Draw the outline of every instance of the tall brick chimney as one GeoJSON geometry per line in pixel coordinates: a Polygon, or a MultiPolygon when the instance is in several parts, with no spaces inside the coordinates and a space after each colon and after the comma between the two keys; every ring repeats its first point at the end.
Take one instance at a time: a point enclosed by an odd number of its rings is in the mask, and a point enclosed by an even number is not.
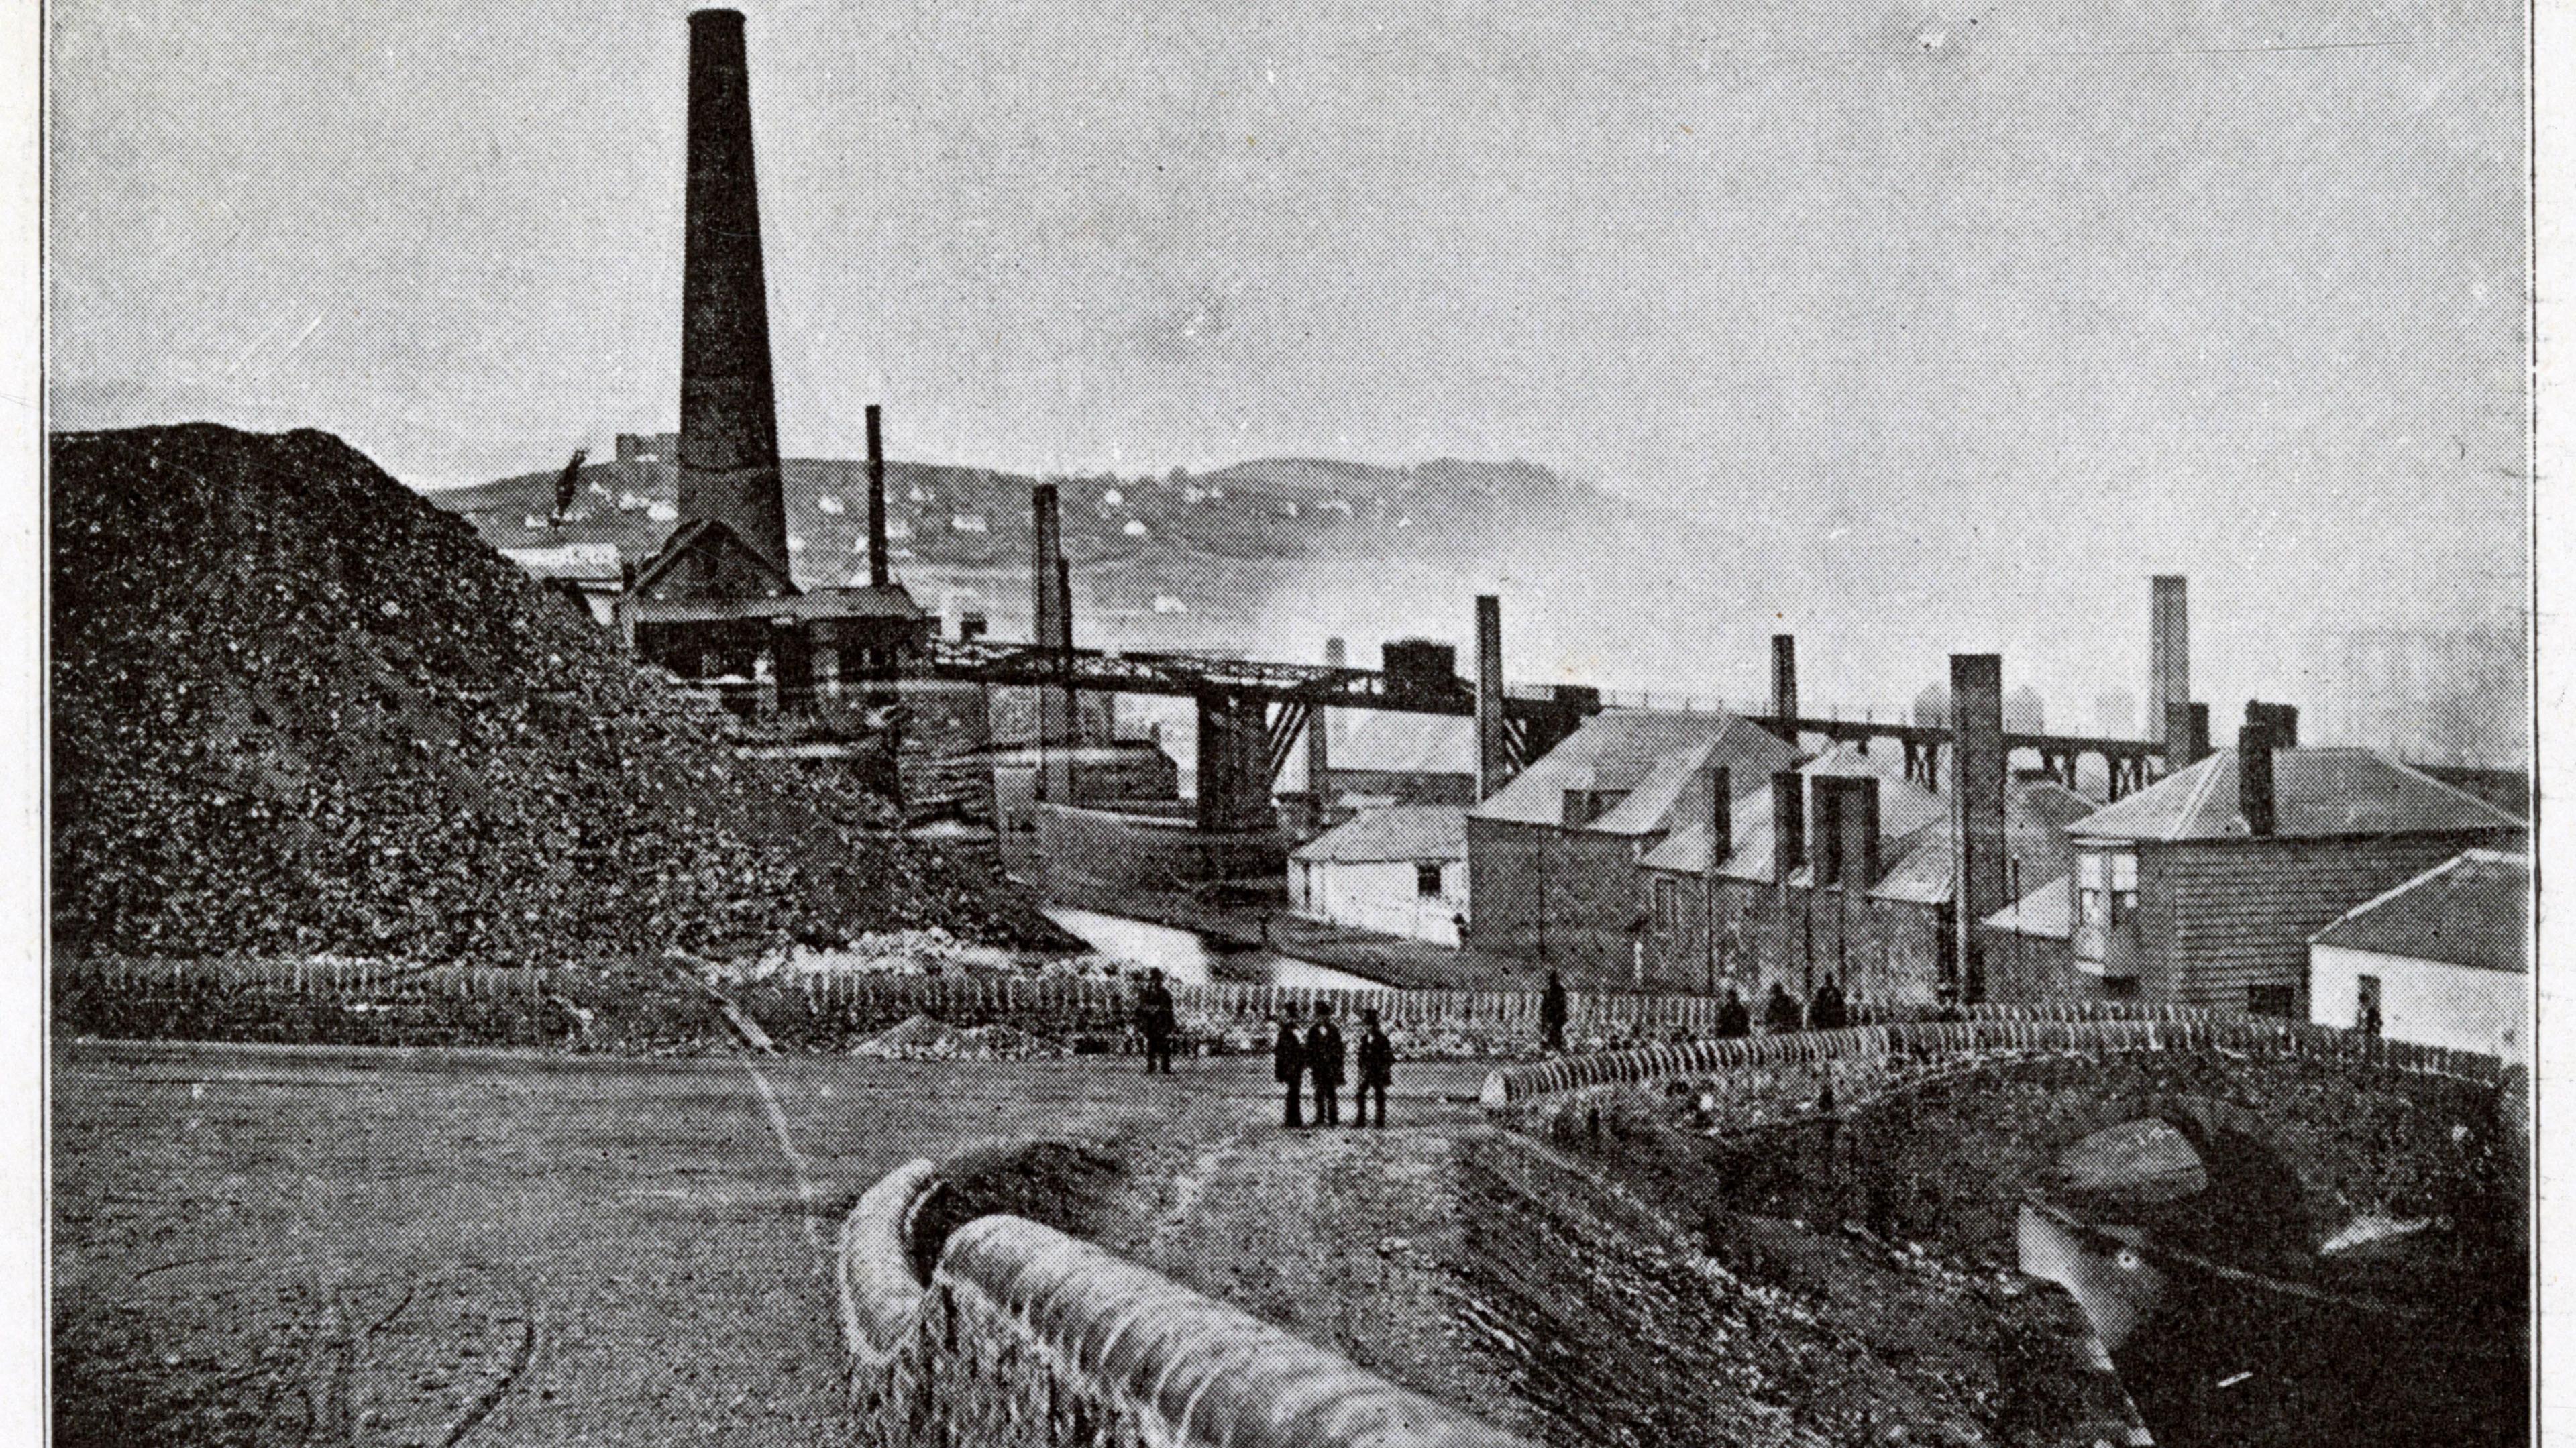
{"type": "Polygon", "coordinates": [[[682,519],[719,521],[784,572],[789,566],[760,231],[743,15],[733,10],[700,10],[690,15],[682,354],[677,506],[682,519]]]}
{"type": "Polygon", "coordinates": [[[1956,865],[1953,925],[1963,1000],[1972,1004],[1982,999],[1984,982],[1977,922],[2008,905],[2006,798],[2009,769],[2002,724],[2001,656],[1993,654],[1955,654],[1951,656],[1951,717],[1955,743],[1951,808],[1956,865]]]}
{"type": "Polygon", "coordinates": [[[891,580],[887,515],[886,477],[880,404],[867,404],[865,413],[868,471],[868,553],[870,584],[877,588],[887,587],[891,580]]]}
{"type": "Polygon", "coordinates": [[[1733,846],[1732,788],[1730,770],[1724,766],[1716,766],[1709,772],[1712,794],[1710,820],[1711,858],[1710,867],[1712,874],[1731,858],[1733,846]]]}
{"type": "MultiPolygon", "coordinates": [[[[2160,732],[2159,741],[2170,747],[2176,745],[2174,707],[2188,703],[2191,698],[2186,577],[2160,574],[2151,579],[2151,617],[2149,694],[2151,718],[2160,732]]],[[[2178,769],[2193,761],[2168,757],[2168,769],[2178,769]]]]}

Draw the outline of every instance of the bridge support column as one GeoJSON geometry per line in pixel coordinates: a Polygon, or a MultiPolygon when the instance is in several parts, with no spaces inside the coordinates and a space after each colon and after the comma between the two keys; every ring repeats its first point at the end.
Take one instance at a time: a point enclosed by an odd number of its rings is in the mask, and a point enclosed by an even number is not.
{"type": "Polygon", "coordinates": [[[1197,823],[1204,833],[1238,833],[1269,828],[1276,822],[1270,805],[1265,710],[1259,697],[1229,692],[1211,692],[1197,697],[1197,823]]]}

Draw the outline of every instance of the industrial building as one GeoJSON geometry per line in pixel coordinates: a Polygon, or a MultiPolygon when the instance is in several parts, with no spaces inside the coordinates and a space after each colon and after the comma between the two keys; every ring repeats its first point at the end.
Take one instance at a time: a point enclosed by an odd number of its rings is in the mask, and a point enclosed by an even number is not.
{"type": "Polygon", "coordinates": [[[2529,1065],[2531,1057],[2531,864],[2527,855],[2472,849],[2348,912],[2310,940],[2309,1017],[2315,1023],[2377,1031],[2388,1038],[2481,1052],[2529,1065]]]}
{"type": "MultiPolygon", "coordinates": [[[[864,585],[804,590],[792,579],[780,463],[743,20],[738,12],[711,10],[690,15],[680,420],[668,460],[677,466],[679,525],[617,600],[617,624],[631,650],[686,680],[750,679],[766,701],[794,706],[836,694],[843,673],[885,676],[928,638],[929,619],[888,571],[879,413],[870,407],[870,575],[864,585]]],[[[663,438],[619,438],[620,461],[662,456],[663,438]]]]}
{"type": "Polygon", "coordinates": [[[1639,909],[1639,863],[1686,822],[1707,818],[1722,780],[1762,779],[1796,764],[1795,746],[1750,720],[1733,714],[1607,709],[1584,721],[1580,728],[1466,815],[1473,943],[1477,948],[1555,966],[1581,988],[1635,988],[1648,983],[1639,909]]]}
{"type": "MultiPolygon", "coordinates": [[[[2526,836],[2522,818],[2367,749],[2297,747],[2297,710],[2252,703],[2237,743],[2085,818],[2071,830],[2076,869],[2067,908],[2073,966],[2101,995],[2308,1018],[2309,941],[2343,914],[2470,849],[2512,849],[2526,836]]],[[[2041,914],[2048,902],[2024,901],[2027,914],[2041,914]]]]}
{"type": "Polygon", "coordinates": [[[1435,804],[1390,806],[1365,810],[1290,853],[1288,871],[1289,904],[1294,911],[1321,919],[1455,948],[1462,944],[1459,922],[1468,917],[1471,897],[1467,860],[1465,807],[1435,804]]]}

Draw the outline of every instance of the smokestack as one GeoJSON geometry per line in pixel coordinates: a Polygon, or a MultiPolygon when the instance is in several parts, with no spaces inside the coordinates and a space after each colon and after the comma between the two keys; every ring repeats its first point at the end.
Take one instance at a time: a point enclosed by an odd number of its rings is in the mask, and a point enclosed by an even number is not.
{"type": "MultiPolygon", "coordinates": [[[[2277,826],[2277,806],[2273,755],[2274,741],[2271,724],[2260,718],[2250,717],[2239,731],[2238,750],[2239,778],[2239,808],[2253,837],[2262,838],[2273,836],[2277,826]]],[[[2249,707],[2249,716],[2257,712],[2249,707]]]]}
{"type": "Polygon", "coordinates": [[[891,582],[887,517],[886,479],[880,404],[868,404],[865,411],[868,469],[868,552],[870,584],[876,588],[885,588],[891,582]]]}
{"type": "Polygon", "coordinates": [[[1794,635],[1783,633],[1772,636],[1771,705],[1774,730],[1794,746],[1799,741],[1795,721],[1799,718],[1799,706],[1795,640],[1794,635]]]}
{"type": "MultiPolygon", "coordinates": [[[[2171,731],[2172,707],[2190,701],[2187,595],[2187,580],[2181,575],[2159,575],[2151,579],[2150,712],[2159,727],[2168,730],[2159,740],[2170,748],[2179,741],[2171,731]]],[[[2179,768],[2190,760],[2176,761],[2168,757],[2169,768],[2179,768]]]]}
{"type": "Polygon", "coordinates": [[[1490,798],[1508,782],[1510,775],[1504,727],[1502,628],[1499,596],[1487,594],[1475,598],[1476,689],[1475,700],[1479,774],[1478,799],[1490,798]]]}
{"type": "Polygon", "coordinates": [[[1785,885],[1805,860],[1805,777],[1795,769],[1775,771],[1772,777],[1774,883],[1785,885]]]}
{"type": "Polygon", "coordinates": [[[756,184],[743,16],[732,10],[701,10],[689,17],[690,36],[680,416],[677,505],[682,519],[719,521],[785,573],[789,566],[756,184]]]}
{"type": "Polygon", "coordinates": [[[1984,980],[1977,923],[2008,904],[2006,815],[2007,761],[2002,725],[2002,690],[1999,654],[1955,654],[1950,657],[1953,745],[1952,834],[1956,856],[1954,909],[1955,947],[1961,970],[1962,998],[1972,1004],[1982,999],[1984,980]]]}
{"type": "Polygon", "coordinates": [[[1052,482],[1033,485],[1032,569],[1034,641],[1041,649],[1070,650],[1071,632],[1062,588],[1063,576],[1058,566],[1062,559],[1058,489],[1052,482]]]}

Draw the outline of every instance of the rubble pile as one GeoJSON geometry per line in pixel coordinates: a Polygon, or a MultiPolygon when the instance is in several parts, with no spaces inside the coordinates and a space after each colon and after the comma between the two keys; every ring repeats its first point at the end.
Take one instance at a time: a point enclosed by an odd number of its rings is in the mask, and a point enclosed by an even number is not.
{"type": "Polygon", "coordinates": [[[713,957],[754,954],[788,940],[833,947],[863,932],[931,928],[990,945],[1056,944],[1061,938],[1026,902],[970,863],[893,839],[885,805],[822,766],[737,758],[719,743],[709,705],[638,669],[598,630],[494,553],[464,521],[432,507],[336,438],[310,430],[268,436],[195,425],[54,436],[51,449],[53,926],[65,951],[159,956],[356,954],[380,958],[522,964],[643,957],[672,944],[713,957]]]}

